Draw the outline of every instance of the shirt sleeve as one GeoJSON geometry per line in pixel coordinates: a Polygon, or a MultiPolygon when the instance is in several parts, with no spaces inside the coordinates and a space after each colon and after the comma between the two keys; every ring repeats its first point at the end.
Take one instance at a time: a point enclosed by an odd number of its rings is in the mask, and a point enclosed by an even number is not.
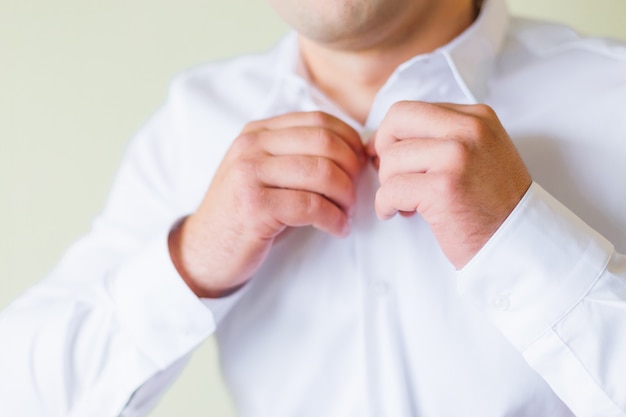
{"type": "Polygon", "coordinates": [[[167,244],[169,228],[181,214],[177,207],[178,142],[166,106],[143,128],[130,144],[103,212],[94,222],[91,232],[71,247],[54,270],[10,305],[0,316],[0,416],[136,416],[145,414],[146,408],[178,374],[190,352],[213,332],[229,301],[220,300],[215,316],[210,301],[198,299],[179,276],[170,259],[167,244]]]}
{"type": "Polygon", "coordinates": [[[615,252],[613,245],[588,226],[538,185],[534,183],[517,207],[488,243],[459,274],[459,293],[483,311],[576,415],[580,417],[626,417],[626,301],[626,257],[615,252]]]}

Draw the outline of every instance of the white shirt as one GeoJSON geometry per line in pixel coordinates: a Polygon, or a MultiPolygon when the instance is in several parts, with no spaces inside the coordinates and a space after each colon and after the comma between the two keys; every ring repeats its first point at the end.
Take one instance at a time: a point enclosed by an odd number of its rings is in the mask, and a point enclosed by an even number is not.
{"type": "Polygon", "coordinates": [[[626,257],[626,217],[626,48],[614,42],[581,38],[565,27],[507,17],[503,0],[489,0],[477,21],[461,36],[435,52],[419,56],[400,66],[378,93],[365,126],[358,126],[297,74],[298,51],[295,35],[290,35],[271,52],[204,66],[180,75],[173,83],[167,103],[131,142],[108,201],[90,234],[71,247],[54,271],[5,310],[0,319],[0,416],[143,416],[177,374],[194,348],[215,331],[220,348],[224,377],[236,403],[238,415],[245,417],[365,417],[551,416],[608,417],[626,416],[626,257]],[[174,220],[196,209],[225,151],[248,121],[288,112],[319,109],[338,115],[364,133],[375,131],[390,105],[399,100],[485,102],[494,108],[517,146],[535,181],[530,190],[491,240],[461,272],[455,271],[444,257],[426,223],[418,216],[379,221],[374,214],[373,197],[378,183],[373,167],[359,181],[357,210],[349,237],[341,240],[310,228],[291,229],[273,248],[266,262],[244,289],[221,300],[198,300],[178,276],[168,254],[166,239],[174,220]]]}

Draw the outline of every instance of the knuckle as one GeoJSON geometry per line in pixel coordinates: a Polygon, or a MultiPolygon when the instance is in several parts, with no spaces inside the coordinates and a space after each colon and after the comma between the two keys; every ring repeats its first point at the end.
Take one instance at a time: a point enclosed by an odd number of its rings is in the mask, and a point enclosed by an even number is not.
{"type": "Polygon", "coordinates": [[[238,136],[233,142],[231,146],[231,151],[238,155],[242,155],[248,153],[255,146],[258,141],[258,135],[253,132],[246,132],[238,136]]]}
{"type": "MultiPolygon", "coordinates": [[[[377,135],[383,135],[395,125],[397,121],[405,111],[407,103],[406,101],[399,101],[392,104],[387,112],[380,125],[378,131],[377,135]]],[[[376,141],[375,146],[376,144],[377,149],[381,141],[376,141]]]]}
{"type": "Polygon", "coordinates": [[[323,202],[322,201],[322,197],[314,193],[305,193],[303,197],[304,211],[307,217],[311,218],[316,216],[322,209],[323,202]]]}
{"type": "Polygon", "coordinates": [[[444,198],[449,199],[458,194],[463,187],[463,181],[461,176],[453,173],[449,173],[444,175],[440,175],[434,183],[435,190],[437,194],[444,198]]]}
{"type": "Polygon", "coordinates": [[[350,178],[354,181],[358,179],[360,172],[361,168],[361,164],[356,156],[351,156],[351,157],[347,159],[345,163],[346,167],[346,172],[350,178]]]}
{"type": "Polygon", "coordinates": [[[447,148],[446,153],[453,167],[457,169],[463,169],[469,165],[471,158],[471,150],[469,144],[459,141],[455,140],[447,141],[447,148]]]}
{"type": "Polygon", "coordinates": [[[388,113],[391,114],[396,113],[402,109],[405,103],[404,101],[400,101],[393,103],[390,107],[388,113]]]}
{"type": "Polygon", "coordinates": [[[330,130],[321,128],[318,130],[317,141],[317,145],[324,154],[332,154],[333,150],[334,150],[335,140],[334,134],[330,130]]]}
{"type": "Polygon", "coordinates": [[[243,129],[242,132],[244,133],[248,133],[257,131],[262,130],[263,126],[263,121],[255,120],[256,121],[251,121],[245,124],[243,129]]]}
{"type": "Polygon", "coordinates": [[[242,185],[252,183],[254,179],[258,178],[259,164],[258,162],[252,159],[239,159],[231,166],[231,174],[237,184],[242,185]]]}
{"type": "Polygon", "coordinates": [[[330,116],[326,113],[322,111],[313,111],[309,113],[309,117],[310,117],[313,124],[318,126],[323,125],[325,125],[329,122],[330,116]]]}
{"type": "Polygon", "coordinates": [[[497,117],[495,112],[492,107],[486,104],[481,103],[473,106],[475,111],[478,116],[487,119],[489,119],[497,117]]]}
{"type": "Polygon", "coordinates": [[[391,149],[394,145],[393,139],[390,139],[392,136],[388,130],[393,129],[393,120],[388,119],[383,121],[379,130],[377,134],[377,139],[374,144],[375,154],[380,160],[387,159],[390,155],[393,156],[391,149]]]}
{"type": "Polygon", "coordinates": [[[481,118],[477,116],[473,115],[465,116],[464,125],[466,130],[471,138],[475,140],[479,140],[487,136],[489,132],[488,126],[485,121],[481,118]]]}
{"type": "Polygon", "coordinates": [[[334,167],[332,162],[325,158],[315,158],[314,169],[314,174],[317,179],[323,182],[327,182],[333,178],[334,171],[334,167]]]}
{"type": "Polygon", "coordinates": [[[390,112],[396,113],[398,112],[402,112],[407,110],[415,105],[415,103],[407,100],[402,100],[394,103],[390,108],[390,112]]]}

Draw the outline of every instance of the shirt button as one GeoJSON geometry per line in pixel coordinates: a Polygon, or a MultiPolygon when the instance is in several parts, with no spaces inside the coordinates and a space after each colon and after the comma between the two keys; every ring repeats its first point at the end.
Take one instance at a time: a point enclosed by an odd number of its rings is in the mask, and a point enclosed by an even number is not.
{"type": "Polygon", "coordinates": [[[510,302],[509,298],[507,294],[501,294],[494,296],[491,301],[491,307],[496,310],[500,311],[504,311],[508,310],[510,306],[510,302]]]}
{"type": "Polygon", "coordinates": [[[374,294],[381,297],[387,296],[390,290],[389,285],[389,284],[383,281],[376,281],[371,283],[371,288],[374,294]]]}

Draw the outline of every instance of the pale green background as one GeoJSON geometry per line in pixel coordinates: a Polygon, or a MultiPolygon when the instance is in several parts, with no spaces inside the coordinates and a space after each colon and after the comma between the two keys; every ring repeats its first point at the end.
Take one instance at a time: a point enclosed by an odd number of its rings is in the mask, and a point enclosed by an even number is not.
{"type": "MultiPolygon", "coordinates": [[[[88,229],[90,221],[100,208],[125,145],[133,133],[149,116],[163,99],[169,79],[178,71],[203,62],[267,48],[287,29],[272,13],[262,0],[0,0],[0,309],[49,270],[67,246],[88,229]]],[[[209,341],[198,350],[184,373],[150,416],[156,417],[175,416],[233,416],[228,397],[220,382],[214,345],[209,341]]],[[[589,34],[626,38],[626,0],[510,0],[511,9],[516,13],[569,23],[589,34]]]]}

